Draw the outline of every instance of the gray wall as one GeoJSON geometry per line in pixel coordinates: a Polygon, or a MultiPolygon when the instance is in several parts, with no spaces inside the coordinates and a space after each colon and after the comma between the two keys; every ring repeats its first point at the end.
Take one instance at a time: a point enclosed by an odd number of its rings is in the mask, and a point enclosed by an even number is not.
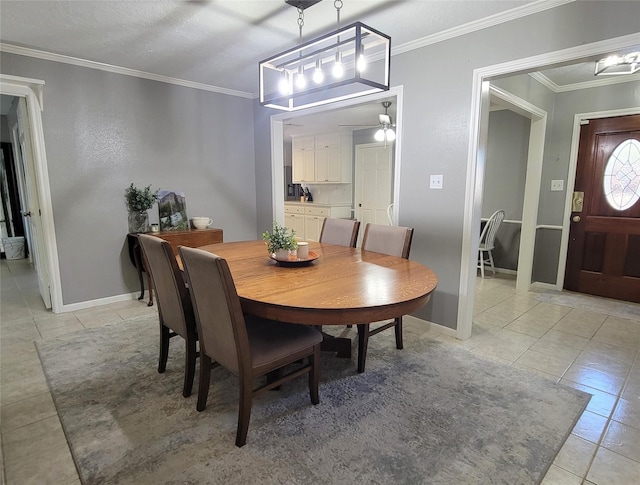
{"type": "Polygon", "coordinates": [[[44,110],[42,114],[64,304],[69,304],[136,292],[138,287],[135,271],[129,260],[126,246],[127,212],[124,201],[124,190],[132,181],[136,186],[181,190],[186,194],[187,215],[208,215],[214,219],[214,226],[224,229],[224,240],[254,239],[257,235],[256,226],[255,167],[252,100],[203,91],[132,77],[10,54],[2,53],[2,73],[44,80],[44,110]]]}
{"type": "Polygon", "coordinates": [[[10,133],[9,126],[9,122],[6,115],[1,115],[0,118],[0,141],[2,142],[11,143],[10,133]]]}
{"type": "MultiPolygon", "coordinates": [[[[530,16],[398,55],[392,58],[392,85],[404,85],[403,128],[400,191],[400,224],[415,227],[411,258],[433,268],[440,279],[430,304],[415,315],[451,328],[456,328],[459,292],[466,175],[469,144],[470,107],[474,69],[637,32],[640,15],[640,2],[573,2],[530,16]],[[444,174],[444,190],[428,190],[429,174],[444,174]]],[[[269,128],[256,121],[257,137],[269,128]]],[[[258,200],[258,206],[270,205],[269,199],[258,200]]],[[[268,159],[268,151],[260,155],[268,159]]]]}

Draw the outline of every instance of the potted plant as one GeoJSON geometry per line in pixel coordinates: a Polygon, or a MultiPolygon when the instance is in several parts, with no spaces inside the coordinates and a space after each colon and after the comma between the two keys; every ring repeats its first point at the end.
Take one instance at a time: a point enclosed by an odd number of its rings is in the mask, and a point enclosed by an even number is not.
{"type": "Polygon", "coordinates": [[[136,188],[132,183],[125,191],[125,200],[127,208],[129,212],[128,218],[129,232],[135,233],[144,232],[148,232],[149,228],[148,221],[148,211],[158,199],[158,191],[151,191],[151,184],[143,189],[136,188]]]}
{"type": "Polygon", "coordinates": [[[265,231],[262,235],[262,239],[266,241],[268,252],[277,259],[288,259],[290,252],[297,249],[297,242],[295,238],[295,232],[292,228],[289,232],[285,226],[280,226],[277,221],[273,221],[273,229],[271,233],[265,231]]]}

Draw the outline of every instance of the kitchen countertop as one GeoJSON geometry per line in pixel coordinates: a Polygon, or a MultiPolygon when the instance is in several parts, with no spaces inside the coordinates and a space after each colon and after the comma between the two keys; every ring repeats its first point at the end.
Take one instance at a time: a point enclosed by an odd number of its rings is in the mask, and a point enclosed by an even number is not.
{"type": "Polygon", "coordinates": [[[291,201],[285,200],[284,203],[288,205],[308,206],[325,207],[351,207],[351,203],[325,203],[311,202],[307,202],[291,201]]]}

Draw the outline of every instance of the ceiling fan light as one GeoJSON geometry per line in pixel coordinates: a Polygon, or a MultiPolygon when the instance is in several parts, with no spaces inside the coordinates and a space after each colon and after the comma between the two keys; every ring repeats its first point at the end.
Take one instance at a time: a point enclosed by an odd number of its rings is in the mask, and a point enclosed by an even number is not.
{"type": "Polygon", "coordinates": [[[390,142],[392,142],[396,139],[396,135],[393,129],[390,128],[386,130],[386,140],[390,142]]]}
{"type": "Polygon", "coordinates": [[[376,141],[381,142],[385,141],[385,131],[381,128],[375,133],[374,138],[376,141]]]}

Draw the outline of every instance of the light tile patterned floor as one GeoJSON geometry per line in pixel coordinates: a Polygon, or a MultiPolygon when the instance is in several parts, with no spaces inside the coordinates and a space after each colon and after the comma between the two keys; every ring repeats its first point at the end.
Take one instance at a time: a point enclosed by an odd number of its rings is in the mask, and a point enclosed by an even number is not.
{"type": "MultiPolygon", "coordinates": [[[[514,278],[499,276],[477,281],[472,338],[463,342],[444,335],[436,330],[421,333],[420,328],[409,324],[407,336],[436,339],[467,350],[481,357],[525,369],[555,381],[589,392],[594,396],[543,481],[543,485],[562,484],[636,484],[640,475],[640,306],[561,292],[516,294],[514,278]]],[[[80,483],[32,341],[124,320],[158,311],[135,300],[55,316],[45,310],[39,297],[35,275],[26,260],[1,261],[0,341],[0,430],[2,437],[2,460],[5,483],[15,485],[27,483],[73,485],[80,483]]]]}

